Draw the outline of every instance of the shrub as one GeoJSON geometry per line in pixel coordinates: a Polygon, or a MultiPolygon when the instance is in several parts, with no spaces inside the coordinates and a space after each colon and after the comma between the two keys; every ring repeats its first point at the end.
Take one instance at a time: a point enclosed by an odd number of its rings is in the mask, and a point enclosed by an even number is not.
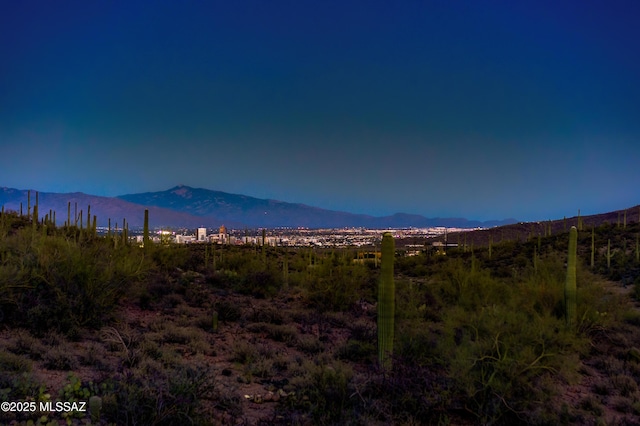
{"type": "Polygon", "coordinates": [[[31,362],[23,357],[9,352],[0,351],[0,371],[23,373],[27,373],[31,371],[32,367],[31,362]]]}
{"type": "Polygon", "coordinates": [[[264,298],[274,296],[280,288],[279,275],[267,270],[254,270],[246,274],[244,278],[236,289],[241,293],[251,295],[257,298],[264,298]]]}
{"type": "Polygon", "coordinates": [[[305,375],[291,383],[297,388],[295,399],[290,402],[294,408],[309,412],[315,424],[344,424],[348,422],[352,405],[349,386],[353,373],[348,366],[339,362],[335,362],[330,365],[322,364],[317,365],[305,364],[305,375]]]}
{"type": "Polygon", "coordinates": [[[232,302],[224,300],[214,302],[214,308],[218,313],[220,321],[228,322],[232,322],[237,321],[242,317],[242,311],[240,307],[236,304],[232,302]]]}
{"type": "Polygon", "coordinates": [[[253,322],[260,322],[273,324],[280,325],[284,323],[286,319],[282,311],[274,307],[265,307],[261,308],[254,309],[248,317],[247,320],[253,322]]]}
{"type": "Polygon", "coordinates": [[[204,424],[210,416],[202,402],[213,399],[216,395],[214,377],[212,373],[207,367],[200,365],[179,365],[162,373],[136,370],[117,378],[113,395],[113,400],[107,397],[103,408],[107,419],[118,424],[151,424],[162,425],[185,424],[204,424]]]}
{"type": "Polygon", "coordinates": [[[187,344],[193,340],[196,336],[197,330],[179,327],[170,324],[166,326],[166,327],[163,333],[163,342],[166,343],[183,344],[187,344]]]}
{"type": "Polygon", "coordinates": [[[638,390],[638,385],[635,380],[631,377],[624,375],[616,375],[610,379],[614,387],[623,397],[627,397],[637,392],[638,390]]]}
{"type": "Polygon", "coordinates": [[[301,351],[307,354],[313,355],[322,352],[324,349],[324,344],[317,338],[313,336],[302,336],[297,339],[296,347],[301,351]]]}
{"type": "Polygon", "coordinates": [[[345,345],[339,347],[336,352],[336,358],[356,362],[362,362],[371,363],[373,358],[377,352],[375,344],[371,341],[365,342],[351,339],[344,344],[345,345]]]}
{"type": "Polygon", "coordinates": [[[78,366],[78,361],[76,357],[69,353],[68,349],[61,346],[57,346],[48,350],[43,359],[45,368],[52,370],[70,371],[76,369],[78,366]]]}
{"type": "Polygon", "coordinates": [[[298,332],[296,327],[291,325],[277,325],[265,323],[255,323],[257,324],[252,324],[247,327],[251,332],[261,332],[266,333],[267,337],[275,341],[282,342],[292,346],[295,345],[298,339],[298,332]]]}
{"type": "Polygon", "coordinates": [[[232,358],[231,356],[230,361],[237,362],[241,364],[245,365],[249,364],[253,362],[257,359],[258,355],[256,348],[252,345],[246,342],[242,342],[234,344],[232,358]]]}
{"type": "Polygon", "coordinates": [[[106,352],[103,346],[94,342],[91,342],[87,344],[86,343],[83,354],[80,357],[80,362],[82,365],[95,367],[101,370],[109,367],[105,362],[106,352]]]}
{"type": "Polygon", "coordinates": [[[42,344],[40,340],[34,337],[27,332],[23,333],[21,331],[15,339],[9,349],[12,352],[21,355],[27,355],[34,360],[40,360],[46,351],[46,347],[42,344]]]}

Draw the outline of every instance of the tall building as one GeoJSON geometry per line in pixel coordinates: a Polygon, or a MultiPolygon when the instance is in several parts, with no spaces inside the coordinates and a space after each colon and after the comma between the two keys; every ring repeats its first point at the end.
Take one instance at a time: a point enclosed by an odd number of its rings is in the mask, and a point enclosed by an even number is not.
{"type": "Polygon", "coordinates": [[[207,229],[205,228],[198,228],[197,231],[197,241],[202,242],[206,241],[207,231],[207,229]]]}
{"type": "Polygon", "coordinates": [[[229,236],[227,233],[226,228],[223,224],[219,229],[218,240],[220,243],[225,244],[229,243],[229,236]]]}

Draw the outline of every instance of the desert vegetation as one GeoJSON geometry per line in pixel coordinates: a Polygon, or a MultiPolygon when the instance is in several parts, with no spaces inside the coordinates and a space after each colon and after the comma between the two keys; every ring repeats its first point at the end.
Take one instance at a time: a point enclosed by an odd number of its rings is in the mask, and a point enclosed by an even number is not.
{"type": "Polygon", "coordinates": [[[427,246],[418,256],[407,256],[389,240],[383,245],[382,265],[376,260],[364,261],[355,248],[335,250],[195,244],[191,245],[145,244],[143,248],[129,242],[122,228],[98,237],[93,220],[70,220],[58,228],[50,218],[38,220],[29,204],[26,214],[2,211],[0,218],[0,395],[1,401],[88,401],[86,412],[0,413],[0,423],[33,424],[265,424],[299,425],[534,424],[640,424],[640,314],[635,301],[640,295],[639,223],[589,225],[542,232],[517,241],[491,239],[484,247],[462,245],[440,253],[427,246]],[[574,235],[575,258],[570,258],[570,234],[574,235]]]}

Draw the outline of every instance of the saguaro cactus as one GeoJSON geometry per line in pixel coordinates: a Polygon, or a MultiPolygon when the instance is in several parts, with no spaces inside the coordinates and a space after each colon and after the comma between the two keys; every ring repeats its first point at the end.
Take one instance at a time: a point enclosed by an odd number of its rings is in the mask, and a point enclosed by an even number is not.
{"type": "Polygon", "coordinates": [[[144,214],[143,236],[143,245],[147,248],[150,240],[149,237],[149,213],[148,209],[145,209],[144,214]]]}
{"type": "Polygon", "coordinates": [[[577,228],[573,225],[570,230],[568,252],[567,269],[567,273],[564,292],[565,306],[565,318],[568,326],[576,324],[577,314],[577,307],[576,294],[577,290],[576,283],[577,247],[577,228]]]}
{"type": "Polygon", "coordinates": [[[98,424],[100,421],[100,414],[102,407],[102,398],[95,395],[89,398],[89,409],[91,417],[91,424],[98,424]]]}
{"type": "Polygon", "coordinates": [[[377,322],[378,332],[378,356],[380,365],[385,369],[390,370],[392,366],[392,362],[394,335],[395,303],[395,286],[393,277],[394,269],[394,261],[395,247],[393,237],[391,233],[387,232],[383,235],[381,251],[381,273],[378,288],[377,322]]]}
{"type": "Polygon", "coordinates": [[[39,194],[36,190],[35,197],[35,204],[33,210],[33,222],[34,226],[38,223],[39,219],[39,214],[38,210],[39,204],[39,194]]]}
{"type": "Polygon", "coordinates": [[[595,226],[593,226],[592,229],[591,248],[591,254],[590,265],[591,269],[593,269],[595,265],[595,226]]]}
{"type": "Polygon", "coordinates": [[[582,218],[580,213],[580,209],[578,209],[578,213],[577,220],[578,227],[577,229],[581,231],[583,230],[582,221],[583,223],[582,218]]]}

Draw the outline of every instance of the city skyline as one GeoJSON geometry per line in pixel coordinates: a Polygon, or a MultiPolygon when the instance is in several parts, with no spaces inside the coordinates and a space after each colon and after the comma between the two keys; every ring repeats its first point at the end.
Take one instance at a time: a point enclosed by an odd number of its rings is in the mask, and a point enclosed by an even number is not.
{"type": "Polygon", "coordinates": [[[525,4],[499,1],[488,4],[349,2],[310,2],[177,4],[170,2],[120,4],[34,1],[7,5],[0,21],[0,186],[54,192],[78,192],[107,196],[166,190],[179,184],[354,213],[383,216],[401,212],[433,217],[463,217],[474,220],[514,219],[532,221],[601,213],[638,205],[640,147],[640,60],[637,47],[640,31],[634,21],[640,6],[627,0],[605,5],[595,1],[560,5],[547,1],[525,4]]]}

